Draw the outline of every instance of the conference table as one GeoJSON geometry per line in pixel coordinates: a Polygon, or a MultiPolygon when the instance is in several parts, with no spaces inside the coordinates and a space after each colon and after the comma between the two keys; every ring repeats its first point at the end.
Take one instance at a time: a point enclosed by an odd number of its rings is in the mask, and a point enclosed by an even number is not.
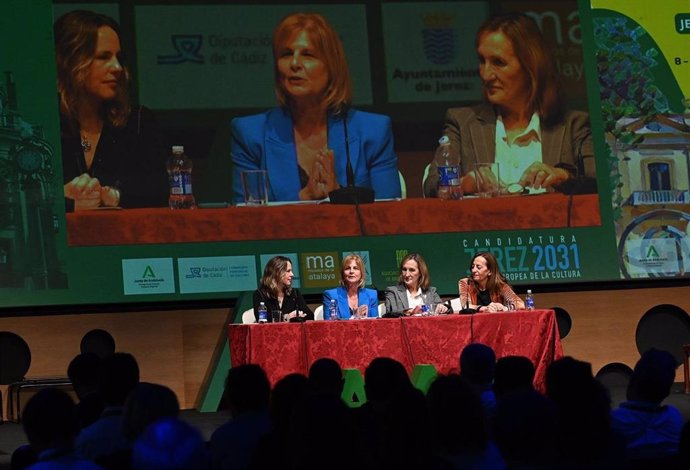
{"type": "Polygon", "coordinates": [[[303,323],[229,324],[228,331],[232,367],[252,363],[262,365],[272,385],[289,373],[307,374],[310,365],[318,358],[329,357],[337,360],[342,368],[356,368],[363,373],[370,362],[377,357],[389,357],[401,362],[410,374],[416,364],[433,364],[439,373],[458,372],[460,351],[467,345],[474,342],[483,343],[493,348],[498,358],[511,355],[527,356],[535,366],[535,386],[540,390],[544,390],[546,369],[553,361],[562,357],[563,352],[553,310],[522,310],[517,312],[497,313],[480,313],[472,315],[444,315],[424,317],[405,317],[393,319],[372,319],[333,321],[310,321],[303,323]]]}
{"type": "Polygon", "coordinates": [[[67,237],[69,246],[102,246],[115,245],[298,239],[438,233],[599,226],[601,222],[598,194],[568,196],[552,193],[543,195],[488,198],[467,198],[457,201],[418,198],[378,202],[358,206],[322,204],[289,204],[262,206],[232,206],[223,208],[184,210],[171,210],[167,208],[113,209],[74,212],[67,214],[67,237]]]}

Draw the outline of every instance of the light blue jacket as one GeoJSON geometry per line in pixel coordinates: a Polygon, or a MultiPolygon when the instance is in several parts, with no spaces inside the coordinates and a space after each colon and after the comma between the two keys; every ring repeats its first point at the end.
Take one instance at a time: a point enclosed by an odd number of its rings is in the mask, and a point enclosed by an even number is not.
{"type": "MultiPolygon", "coordinates": [[[[241,178],[241,171],[264,169],[268,172],[270,201],[299,201],[300,182],[292,119],[284,108],[274,108],[260,114],[232,119],[231,155],[233,162],[233,183],[234,201],[239,202],[244,200],[241,178]]],[[[396,156],[394,151],[390,117],[351,109],[347,113],[349,148],[356,185],[374,189],[376,199],[396,198],[401,196],[401,191],[396,156]]],[[[334,151],[337,182],[343,187],[347,185],[344,127],[342,117],[328,116],[328,147],[334,151]]]]}
{"type": "MultiPolygon", "coordinates": [[[[347,290],[341,286],[336,288],[324,291],[323,296],[324,317],[325,321],[330,319],[329,308],[331,299],[335,299],[338,307],[338,314],[340,319],[349,319],[351,315],[348,303],[347,294],[347,290]]],[[[368,305],[368,317],[378,317],[378,296],[376,290],[367,288],[359,289],[358,296],[358,305],[368,305]]]]}

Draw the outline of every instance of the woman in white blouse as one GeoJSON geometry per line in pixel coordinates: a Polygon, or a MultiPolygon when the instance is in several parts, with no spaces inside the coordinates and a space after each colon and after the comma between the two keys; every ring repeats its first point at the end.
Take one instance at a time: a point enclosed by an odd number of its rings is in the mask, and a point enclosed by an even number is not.
{"type": "Polygon", "coordinates": [[[423,313],[425,305],[433,309],[433,313],[447,313],[448,309],[436,291],[435,287],[430,286],[429,270],[422,256],[417,253],[411,253],[404,257],[401,263],[399,281],[397,285],[386,288],[385,295],[386,314],[398,314],[411,315],[423,313]]]}

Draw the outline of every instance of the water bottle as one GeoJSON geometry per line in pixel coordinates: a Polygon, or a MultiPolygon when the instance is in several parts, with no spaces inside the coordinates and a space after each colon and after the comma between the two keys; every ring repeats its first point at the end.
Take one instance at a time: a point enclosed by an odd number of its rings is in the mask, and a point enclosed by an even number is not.
{"type": "Polygon", "coordinates": [[[534,297],[530,288],[529,290],[528,288],[525,301],[525,306],[527,310],[534,310],[534,297]]]}
{"type": "Polygon", "coordinates": [[[193,164],[191,159],[185,154],[183,146],[173,146],[171,156],[167,163],[167,170],[169,178],[170,195],[169,196],[169,207],[172,209],[192,209],[196,207],[195,201],[192,190],[192,170],[193,164]]]}
{"type": "Polygon", "coordinates": [[[267,323],[268,321],[268,314],[267,309],[264,302],[260,302],[258,310],[258,322],[261,323],[267,323]]]}
{"type": "Polygon", "coordinates": [[[439,140],[439,146],[436,150],[434,160],[438,169],[439,178],[437,195],[439,199],[462,199],[462,190],[460,184],[460,162],[459,155],[454,155],[451,149],[449,136],[444,135],[439,140]]]}
{"type": "Polygon", "coordinates": [[[338,320],[338,311],[337,307],[336,300],[332,299],[330,300],[329,309],[329,319],[332,320],[338,320]]]}

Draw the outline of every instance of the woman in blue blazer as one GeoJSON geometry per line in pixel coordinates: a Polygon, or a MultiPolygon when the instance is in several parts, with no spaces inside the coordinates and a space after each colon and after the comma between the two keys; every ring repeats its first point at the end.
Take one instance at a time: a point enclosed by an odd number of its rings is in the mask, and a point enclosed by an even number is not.
{"type": "Polygon", "coordinates": [[[329,307],[332,299],[336,301],[339,319],[378,317],[378,298],[376,290],[365,288],[366,280],[366,273],[363,260],[359,255],[351,254],[344,258],[342,265],[340,286],[333,289],[326,290],[323,295],[324,319],[330,319],[329,307]]]}
{"type": "Polygon", "coordinates": [[[321,15],[297,13],[284,18],[273,33],[273,50],[275,62],[275,90],[280,106],[260,114],[234,119],[231,124],[232,130],[233,189],[235,202],[244,200],[240,172],[248,170],[267,170],[270,201],[318,200],[326,198],[329,192],[347,185],[346,161],[349,153],[354,175],[354,185],[374,189],[376,199],[396,198],[401,196],[396,156],[394,152],[390,118],[386,116],[359,111],[349,108],[352,97],[351,82],[343,47],[338,35],[321,15]]]}

